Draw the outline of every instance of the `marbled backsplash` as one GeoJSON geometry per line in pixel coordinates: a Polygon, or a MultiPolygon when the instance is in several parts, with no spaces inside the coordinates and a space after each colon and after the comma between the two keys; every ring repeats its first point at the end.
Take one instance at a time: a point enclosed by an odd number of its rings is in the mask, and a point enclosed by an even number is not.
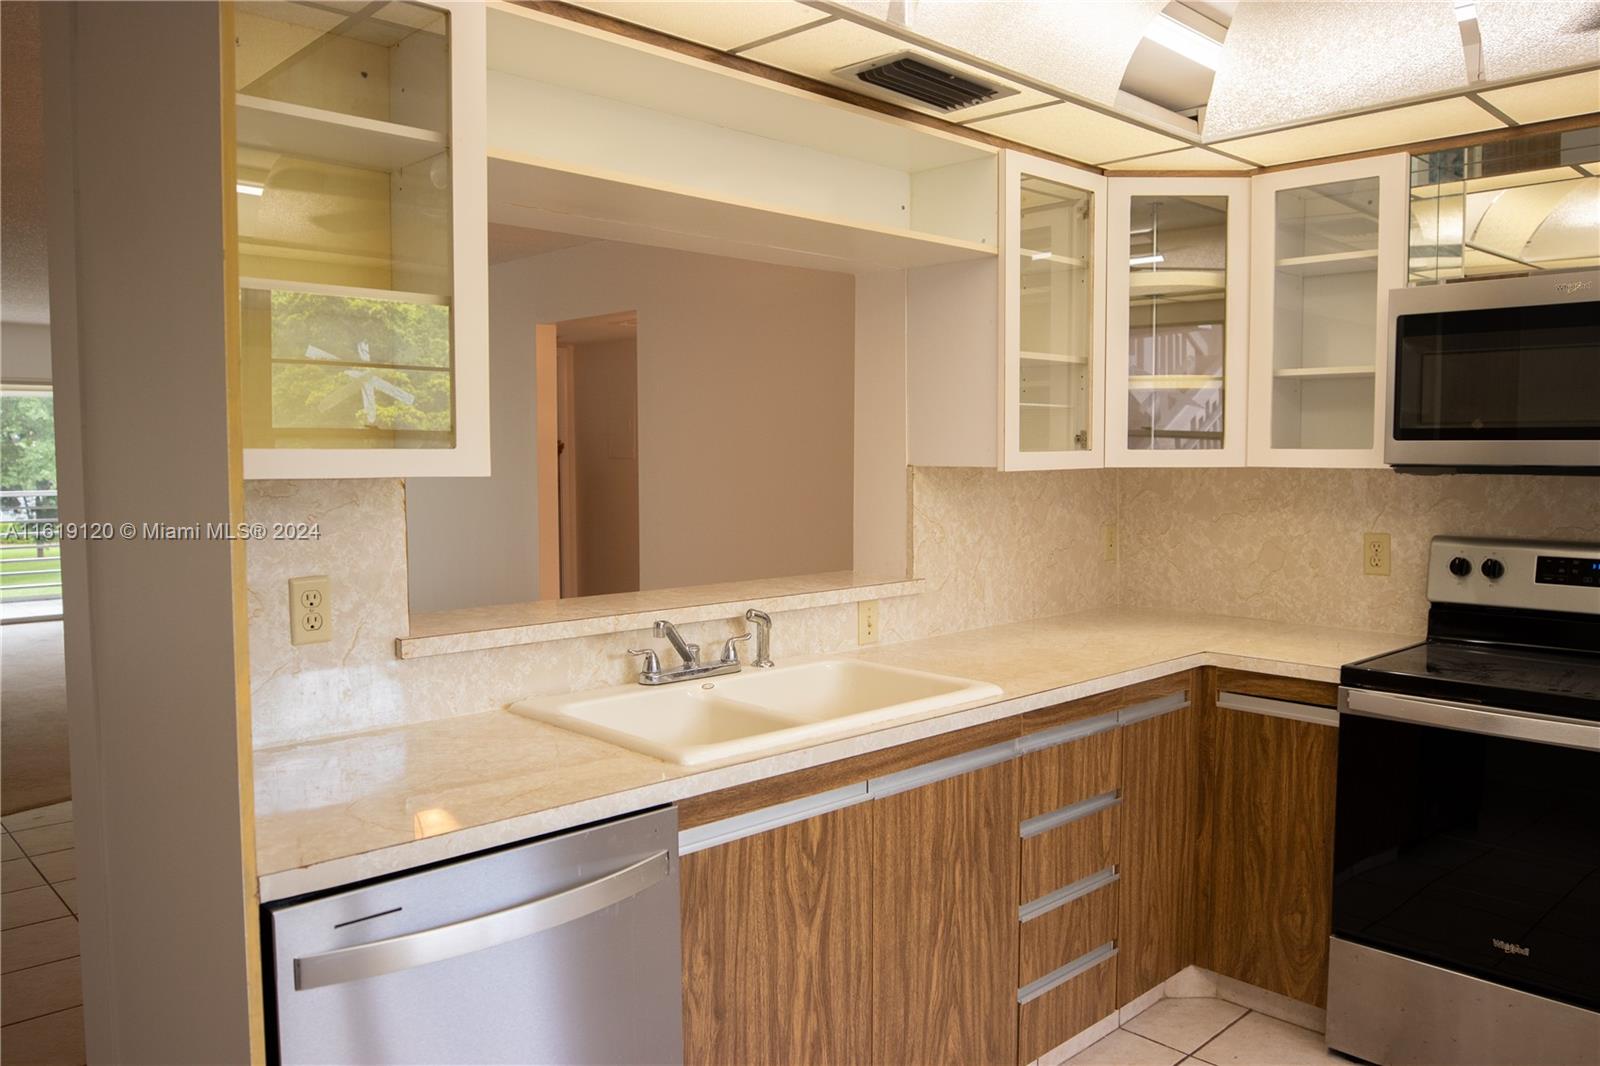
{"type": "MultiPolygon", "coordinates": [[[[320,535],[315,541],[257,541],[248,546],[248,573],[253,739],[256,747],[490,710],[525,696],[626,682],[638,667],[624,651],[645,639],[638,631],[404,661],[396,659],[394,639],[407,631],[404,485],[393,480],[247,482],[246,513],[251,522],[317,522],[320,535]],[[332,642],[296,648],[287,643],[287,578],[316,572],[333,575],[332,642]]],[[[882,640],[894,641],[1115,604],[1117,567],[1109,561],[1069,564],[1116,514],[1115,471],[1019,474],[924,468],[912,472],[912,532],[916,574],[928,580],[926,593],[882,602],[882,640]]],[[[856,608],[849,603],[776,614],[773,651],[776,657],[821,654],[856,647],[856,608]]],[[[683,626],[687,638],[709,647],[745,628],[731,619],[683,626]]]]}
{"type": "Polygon", "coordinates": [[[1280,621],[1418,634],[1426,628],[1426,570],[1430,538],[1437,534],[1600,541],[1600,478],[1513,475],[1413,475],[1384,470],[1245,469],[1120,471],[1120,605],[1134,607],[1168,607],[1280,621]],[[1368,531],[1391,536],[1391,574],[1385,578],[1361,573],[1361,538],[1368,531]]]}
{"type": "MultiPolygon", "coordinates": [[[[920,467],[912,470],[912,561],[926,591],[881,603],[882,640],[893,642],[1106,606],[1153,607],[1388,632],[1421,633],[1426,617],[1424,570],[1429,539],[1435,534],[1498,535],[1600,541],[1600,481],[1585,478],[1399,475],[1387,470],[1105,470],[1023,473],[920,467]],[[1391,577],[1365,577],[1360,570],[1361,534],[1371,531],[1391,534],[1391,577]],[[1120,562],[1104,561],[1100,528],[1115,521],[1119,530],[1120,562]]],[[[624,650],[645,638],[630,632],[400,661],[393,640],[408,630],[403,485],[397,481],[251,481],[245,504],[250,521],[316,521],[319,540],[252,542],[247,550],[254,742],[261,746],[479,712],[528,696],[626,682],[637,667],[624,650]],[[334,575],[332,643],[294,648],[287,643],[286,579],[313,572],[334,575]]],[[[779,658],[856,648],[856,608],[846,604],[783,612],[775,617],[774,651],[779,658]]],[[[732,619],[686,625],[688,637],[710,647],[745,627],[732,619]]]]}

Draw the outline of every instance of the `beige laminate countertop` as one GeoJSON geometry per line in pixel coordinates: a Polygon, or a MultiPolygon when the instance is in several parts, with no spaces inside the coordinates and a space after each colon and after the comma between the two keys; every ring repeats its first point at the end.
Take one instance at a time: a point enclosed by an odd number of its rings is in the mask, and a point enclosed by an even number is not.
{"type": "Polygon", "coordinates": [[[999,698],[753,759],[694,767],[677,766],[503,710],[447,718],[415,725],[259,750],[255,754],[257,864],[263,902],[325,889],[1017,714],[1200,666],[1211,665],[1334,682],[1341,664],[1415,643],[1420,637],[1146,609],[1101,609],[878,647],[825,658],[854,657],[992,682],[1003,690],[999,698]]]}

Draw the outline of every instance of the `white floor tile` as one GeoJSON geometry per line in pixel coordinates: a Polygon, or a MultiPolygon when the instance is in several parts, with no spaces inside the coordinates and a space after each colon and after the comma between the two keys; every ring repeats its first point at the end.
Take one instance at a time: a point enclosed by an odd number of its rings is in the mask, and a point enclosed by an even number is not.
{"type": "Polygon", "coordinates": [[[1349,1061],[1327,1050],[1322,1034],[1255,1012],[1251,1012],[1195,1052],[1195,1058],[1213,1066],[1320,1066],[1324,1064],[1348,1065],[1349,1061]]]}
{"type": "Polygon", "coordinates": [[[9,929],[66,916],[70,913],[67,907],[48,885],[0,895],[0,928],[9,929]]]}
{"type": "Polygon", "coordinates": [[[1175,1066],[1185,1056],[1181,1053],[1120,1028],[1069,1060],[1067,1066],[1175,1066]]]}
{"type": "Polygon", "coordinates": [[[75,831],[73,822],[69,821],[50,825],[12,831],[12,836],[29,858],[75,847],[75,831]]]}
{"type": "Polygon", "coordinates": [[[72,820],[72,811],[71,800],[47,806],[0,817],[0,825],[10,832],[68,822],[72,820]]]}
{"type": "Polygon", "coordinates": [[[1247,1013],[1245,1008],[1217,998],[1169,998],[1161,1001],[1124,1024],[1124,1029],[1185,1053],[1192,1053],[1247,1013]]]}
{"type": "Polygon", "coordinates": [[[31,862],[24,857],[0,862],[0,893],[12,892],[45,884],[45,880],[31,862]]]}
{"type": "Polygon", "coordinates": [[[77,874],[75,847],[66,850],[48,853],[33,857],[32,862],[47,883],[53,883],[75,879],[77,874]]]}

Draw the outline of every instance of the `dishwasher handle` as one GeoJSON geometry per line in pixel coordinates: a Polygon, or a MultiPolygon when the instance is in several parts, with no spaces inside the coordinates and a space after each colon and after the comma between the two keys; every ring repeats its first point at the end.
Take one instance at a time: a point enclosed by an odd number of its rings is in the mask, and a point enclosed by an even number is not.
{"type": "Polygon", "coordinates": [[[302,991],[388,974],[502,945],[576,920],[626,900],[663,881],[670,872],[670,854],[663,850],[635,863],[591,881],[511,907],[434,928],[293,959],[295,989],[302,991]]]}

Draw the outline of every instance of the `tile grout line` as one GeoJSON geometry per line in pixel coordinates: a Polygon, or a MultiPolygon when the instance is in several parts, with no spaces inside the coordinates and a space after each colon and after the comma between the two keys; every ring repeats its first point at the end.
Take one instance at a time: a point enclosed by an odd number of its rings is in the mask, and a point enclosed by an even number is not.
{"type": "MultiPolygon", "coordinates": [[[[1158,1039],[1120,1025],[1119,1029],[1157,1044],[1162,1047],[1179,1053],[1185,1056],[1185,1059],[1193,1058],[1198,1051],[1221,1035],[1253,1011],[1248,1008],[1220,996],[1212,997],[1164,997],[1157,1004],[1153,1004],[1139,1015],[1129,1021],[1135,1021],[1160,1003],[1172,999],[1207,998],[1213,998],[1221,1002],[1240,1007],[1244,1012],[1207,1038],[1193,1051],[1188,1051],[1166,1044],[1158,1039]]],[[[1185,1060],[1180,1060],[1179,1066],[1185,1060]]]]}
{"type": "Polygon", "coordinates": [[[73,1010],[81,1009],[84,1005],[80,1003],[61,1008],[28,1018],[11,1022],[0,1028],[1,1033],[4,1029],[64,1013],[73,1010]]]}
{"type": "MultiPolygon", "coordinates": [[[[1189,1053],[1189,1057],[1194,1058],[1198,1061],[1204,1063],[1208,1066],[1215,1066],[1207,1060],[1197,1058],[1199,1052],[1218,1039],[1229,1030],[1253,1014],[1259,1013],[1250,1008],[1245,1008],[1244,1012],[1204,1042],[1193,1052],[1189,1053]]],[[[1224,1002],[1233,1002],[1228,1000],[1224,1002]]]]}

